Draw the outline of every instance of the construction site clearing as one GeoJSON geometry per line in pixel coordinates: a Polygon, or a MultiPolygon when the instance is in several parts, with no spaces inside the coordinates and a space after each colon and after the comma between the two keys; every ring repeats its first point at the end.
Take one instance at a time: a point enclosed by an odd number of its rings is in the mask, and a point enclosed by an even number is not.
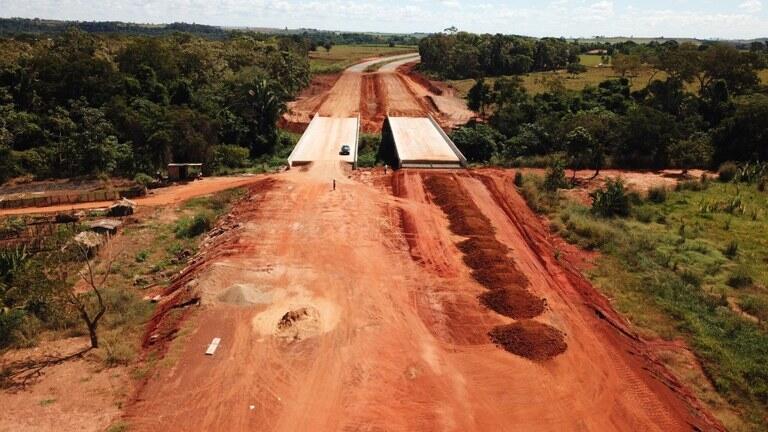
{"type": "MultiPolygon", "coordinates": [[[[307,129],[288,160],[303,167],[231,183],[248,190],[204,237],[196,254],[151,298],[158,303],[141,341],[141,363],[148,366],[118,418],[130,431],[436,431],[725,431],[724,427],[659,359],[654,351],[572,263],[570,249],[556,241],[514,186],[511,173],[503,170],[459,170],[467,162],[441,127],[459,117],[441,110],[435,93],[402,69],[415,58],[402,55],[370,74],[360,64],[344,72],[303,118],[307,129]],[[359,131],[368,128],[382,130],[402,170],[353,171],[359,131]],[[374,103],[365,97],[365,84],[373,82],[374,103]],[[342,145],[351,146],[350,155],[339,154],[342,145]]],[[[175,204],[186,196],[181,190],[155,205],[175,204]]],[[[136,200],[139,207],[154,197],[136,200]]]]}

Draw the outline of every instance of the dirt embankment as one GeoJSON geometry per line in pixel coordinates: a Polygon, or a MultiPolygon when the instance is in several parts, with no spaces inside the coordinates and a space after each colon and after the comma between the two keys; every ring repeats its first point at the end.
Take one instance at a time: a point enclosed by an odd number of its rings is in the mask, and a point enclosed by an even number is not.
{"type": "Polygon", "coordinates": [[[150,355],[161,357],[167,352],[169,342],[175,338],[183,322],[187,318],[190,306],[200,304],[201,294],[197,279],[198,275],[213,262],[218,259],[247,250],[249,246],[241,244],[238,240],[239,229],[248,219],[258,216],[259,205],[265,194],[275,186],[277,180],[262,177],[259,181],[249,186],[247,195],[233,205],[233,211],[220,220],[208,234],[200,246],[200,252],[189,260],[188,264],[161,294],[162,297],[146,329],[142,343],[145,357],[150,355]]]}
{"type": "Polygon", "coordinates": [[[549,325],[528,321],[542,313],[547,305],[545,300],[530,293],[526,288],[528,281],[508,255],[508,248],[496,239],[494,229],[490,221],[479,209],[453,175],[439,174],[425,175],[425,184],[435,200],[446,214],[450,223],[449,228],[457,234],[468,238],[457,246],[464,254],[464,262],[472,271],[472,276],[490,291],[481,295],[480,300],[486,307],[500,314],[518,320],[513,325],[497,326],[490,330],[489,335],[492,341],[509,352],[534,360],[546,360],[564,352],[567,347],[563,333],[549,325]]]}
{"type": "Polygon", "coordinates": [[[340,72],[332,74],[321,74],[313,76],[308,87],[307,87],[297,96],[295,100],[288,103],[286,113],[279,119],[278,124],[280,128],[288,130],[295,133],[302,133],[306,128],[312,117],[319,109],[329,96],[329,92],[341,76],[340,72]]]}
{"type": "MultiPolygon", "coordinates": [[[[552,375],[544,376],[531,371],[522,376],[507,368],[494,378],[500,386],[509,378],[515,381],[514,387],[526,393],[525,414],[537,417],[539,422],[527,422],[509,411],[514,423],[524,430],[548,430],[546,418],[559,403],[547,396],[548,414],[538,411],[540,396],[534,388],[526,390],[530,380],[551,389],[548,383],[560,388],[569,388],[568,419],[562,418],[563,424],[571,424],[576,416],[596,430],[702,430],[723,431],[722,426],[676,378],[658,360],[650,346],[639,338],[610,304],[570,263],[570,259],[583,260],[577,251],[559,244],[547,231],[545,225],[526,205],[513,186],[513,170],[482,170],[469,173],[457,171],[452,174],[436,174],[432,171],[400,171],[393,176],[392,190],[398,197],[410,223],[404,224],[411,254],[428,271],[445,274],[440,258],[450,265],[456,253],[469,270],[468,275],[488,290],[476,294],[475,304],[459,301],[433,303],[422,316],[438,336],[440,329],[450,329],[453,317],[485,327],[484,339],[514,353],[510,360],[521,372],[527,368],[511,359],[522,358],[545,365],[552,375]],[[446,215],[444,224],[430,212],[432,202],[446,215]],[[439,234],[442,226],[465,238],[439,234]],[[476,271],[481,263],[496,270],[485,273],[476,271]],[[447,311],[440,320],[435,318],[435,307],[447,311]],[[431,186],[429,177],[448,177],[431,186]],[[608,422],[597,428],[598,418],[608,422]],[[439,254],[429,253],[431,249],[442,250],[439,254]],[[590,408],[580,414],[580,406],[590,408]],[[478,306],[485,311],[478,316],[478,306]],[[514,288],[501,291],[498,287],[514,288]],[[582,400],[581,395],[593,395],[582,400]],[[522,286],[525,291],[513,289],[522,286]]],[[[458,290],[470,288],[456,282],[458,290]]],[[[498,404],[510,408],[501,399],[498,404]]]]}
{"type": "MultiPolygon", "coordinates": [[[[472,176],[479,180],[488,192],[488,196],[508,224],[522,235],[518,238],[529,247],[539,267],[547,272],[560,290],[558,294],[559,299],[585,307],[591,314],[587,316],[606,343],[622,348],[618,360],[626,363],[628,367],[642,372],[636,376],[665,401],[668,406],[679,413],[684,412],[693,415],[688,420],[695,430],[725,431],[723,424],[710,413],[696,397],[658,358],[653,344],[645,341],[633,331],[627,320],[615,310],[608,299],[596,290],[579,269],[585,267],[585,255],[591,255],[565,243],[560,238],[550,234],[544,223],[527,206],[515,189],[512,179],[515,171],[492,169],[473,172],[472,176]]],[[[506,327],[503,334],[491,334],[492,338],[512,340],[521,347],[530,345],[519,336],[520,330],[506,327]]],[[[523,348],[535,352],[530,348],[523,348]]]]}

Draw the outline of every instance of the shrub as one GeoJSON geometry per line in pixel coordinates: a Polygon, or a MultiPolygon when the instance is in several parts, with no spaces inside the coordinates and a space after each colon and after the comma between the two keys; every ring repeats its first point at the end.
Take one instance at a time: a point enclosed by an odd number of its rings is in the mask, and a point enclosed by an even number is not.
{"type": "Polygon", "coordinates": [[[540,213],[546,210],[546,206],[544,204],[542,194],[534,179],[526,179],[523,183],[521,189],[521,194],[530,208],[535,212],[540,213]]]}
{"type": "Polygon", "coordinates": [[[208,212],[201,212],[190,218],[183,218],[176,224],[175,231],[177,238],[192,238],[204,233],[212,228],[214,220],[213,216],[208,212]]]}
{"type": "Polygon", "coordinates": [[[571,74],[579,74],[584,73],[587,71],[587,67],[585,65],[578,63],[569,63],[566,68],[567,72],[571,74]]]}
{"type": "Polygon", "coordinates": [[[144,173],[139,173],[135,175],[134,180],[137,183],[143,186],[146,186],[155,181],[152,177],[144,173]]]}
{"type": "Polygon", "coordinates": [[[523,182],[523,175],[520,171],[516,171],[514,177],[514,182],[515,186],[520,187],[522,186],[523,182]]]}
{"type": "Polygon", "coordinates": [[[589,195],[593,198],[592,209],[593,213],[603,217],[626,216],[630,213],[630,201],[623,183],[622,179],[608,179],[604,188],[596,190],[589,195]]]}
{"type": "Polygon", "coordinates": [[[709,186],[709,181],[707,180],[695,181],[697,180],[684,180],[686,181],[681,181],[676,184],[675,189],[677,191],[701,191],[706,190],[709,186]]]}
{"type": "Polygon", "coordinates": [[[743,288],[751,286],[753,283],[753,279],[746,268],[739,266],[733,272],[728,278],[726,284],[734,288],[743,288]]]}
{"type": "Polygon", "coordinates": [[[646,206],[642,206],[634,209],[633,213],[636,219],[641,222],[645,223],[649,223],[654,220],[656,213],[653,208],[646,206]]]}
{"type": "Polygon", "coordinates": [[[549,192],[554,192],[561,188],[566,188],[568,185],[565,175],[565,166],[562,160],[558,159],[554,159],[547,170],[543,185],[544,189],[549,192]]]}
{"type": "Polygon", "coordinates": [[[648,200],[654,203],[662,203],[666,201],[667,197],[667,191],[666,187],[662,186],[658,186],[656,187],[652,187],[648,190],[647,195],[648,200]]]}
{"type": "Polygon", "coordinates": [[[135,349],[121,335],[117,334],[103,338],[100,344],[99,356],[106,367],[113,367],[130,364],[135,357],[135,349]]]}
{"type": "Polygon", "coordinates": [[[733,162],[724,162],[719,168],[718,173],[718,179],[722,182],[729,182],[733,180],[736,176],[738,172],[738,166],[733,162]]]}
{"type": "Polygon", "coordinates": [[[561,213],[560,218],[566,230],[564,234],[565,238],[571,243],[575,243],[587,249],[595,249],[602,248],[608,245],[613,241],[621,236],[620,232],[605,221],[595,219],[589,213],[587,209],[576,207],[569,207],[561,213]]]}
{"type": "Polygon", "coordinates": [[[0,310],[0,348],[4,348],[10,346],[15,345],[22,327],[24,319],[24,312],[17,309],[15,310],[6,311],[0,310]]]}
{"type": "Polygon", "coordinates": [[[740,303],[741,308],[746,312],[756,317],[762,321],[768,321],[768,300],[762,297],[754,296],[746,296],[740,303]]]}
{"type": "Polygon", "coordinates": [[[215,169],[227,168],[232,169],[242,168],[248,166],[249,149],[242,146],[225,144],[213,146],[213,164],[215,169]]]}

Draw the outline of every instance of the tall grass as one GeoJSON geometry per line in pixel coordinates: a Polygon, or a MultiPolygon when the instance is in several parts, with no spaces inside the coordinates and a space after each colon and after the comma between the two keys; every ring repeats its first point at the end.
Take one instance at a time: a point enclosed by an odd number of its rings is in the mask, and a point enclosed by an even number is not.
{"type": "Polygon", "coordinates": [[[543,191],[541,184],[526,178],[520,191],[534,209],[549,213],[552,228],[568,241],[587,249],[598,250],[603,254],[589,275],[598,287],[614,299],[615,305],[647,334],[655,334],[667,338],[685,338],[700,360],[704,371],[718,392],[741,412],[749,430],[766,430],[768,419],[763,414],[768,411],[768,329],[764,322],[768,309],[768,293],[762,287],[768,285],[768,269],[765,262],[768,245],[768,225],[762,217],[768,209],[768,202],[755,185],[712,183],[705,187],[685,187],[651,193],[654,197],[638,204],[629,218],[607,219],[597,216],[584,205],[560,201],[550,201],[548,207],[540,204],[543,191]],[[728,298],[735,298],[743,310],[763,321],[757,322],[747,318],[729,303],[728,298]],[[706,212],[701,211],[701,202],[710,204],[706,212]]]}

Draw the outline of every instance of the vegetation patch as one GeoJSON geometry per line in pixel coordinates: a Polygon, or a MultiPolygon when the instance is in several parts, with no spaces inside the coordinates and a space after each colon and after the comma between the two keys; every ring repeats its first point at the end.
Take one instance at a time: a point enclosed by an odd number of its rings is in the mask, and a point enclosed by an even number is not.
{"type": "Polygon", "coordinates": [[[718,393],[744,413],[744,421],[757,431],[765,428],[766,418],[762,415],[768,407],[768,377],[763,372],[763,365],[768,364],[768,328],[765,324],[768,277],[766,263],[768,247],[768,202],[756,183],[711,182],[704,179],[690,182],[704,185],[666,190],[665,199],[638,200],[630,214],[608,217],[581,204],[562,199],[554,200],[546,210],[552,220],[551,227],[568,241],[589,249],[599,250],[602,254],[588,274],[597,287],[609,295],[618,309],[646,334],[672,339],[682,336],[692,348],[718,393]],[[731,297],[748,314],[757,319],[748,318],[729,303],[731,297]]]}

